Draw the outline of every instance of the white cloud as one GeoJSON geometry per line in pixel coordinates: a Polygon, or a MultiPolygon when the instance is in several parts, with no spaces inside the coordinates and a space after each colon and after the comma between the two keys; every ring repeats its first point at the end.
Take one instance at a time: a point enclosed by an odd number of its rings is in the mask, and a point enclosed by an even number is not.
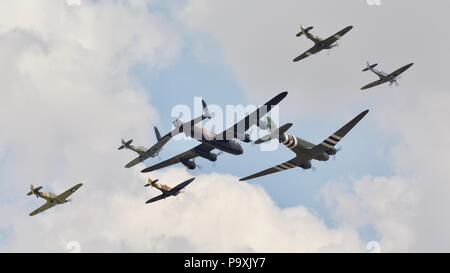
{"type": "MultiPolygon", "coordinates": [[[[235,177],[217,174],[200,176],[184,195],[147,206],[143,203],[151,195],[143,187],[144,176],[138,174],[139,166],[131,171],[122,167],[131,154],[117,152],[116,148],[121,137],[127,135],[135,136],[137,142],[149,143],[149,127],[157,118],[157,113],[149,103],[149,96],[129,77],[129,71],[134,65],[142,63],[151,68],[158,69],[176,60],[182,37],[164,17],[150,13],[141,2],[113,1],[91,2],[83,1],[81,6],[66,6],[63,1],[2,1],[0,8],[0,78],[2,85],[0,96],[0,124],[4,132],[0,136],[0,152],[2,159],[0,192],[1,196],[0,251],[64,251],[67,243],[79,240],[83,251],[353,251],[361,249],[357,234],[349,229],[329,229],[319,218],[304,207],[279,209],[261,188],[237,182],[235,177]],[[25,196],[29,184],[42,185],[47,189],[59,193],[79,181],[85,185],[73,195],[74,202],[57,207],[33,218],[27,214],[43,202],[25,196]]],[[[162,181],[172,184],[188,176],[186,172],[175,169],[157,174],[162,181]]]]}
{"type": "MultiPolygon", "coordinates": [[[[295,251],[363,251],[356,233],[351,230],[341,229],[330,229],[306,208],[300,206],[286,209],[279,209],[261,187],[238,182],[236,177],[218,174],[200,175],[185,191],[182,195],[156,203],[145,205],[145,201],[156,194],[156,190],[147,191],[143,186],[144,178],[136,176],[134,180],[126,181],[125,186],[136,190],[123,190],[104,194],[92,191],[89,184],[74,195],[75,201],[64,207],[57,207],[51,213],[43,214],[39,217],[30,218],[17,210],[3,212],[6,217],[14,216],[11,224],[14,228],[12,240],[7,249],[15,251],[64,251],[67,243],[71,241],[80,242],[82,251],[213,251],[217,252],[228,251],[288,252],[295,251]]],[[[178,169],[172,169],[166,172],[155,174],[164,182],[172,185],[189,177],[186,171],[178,169]]]]}
{"type": "Polygon", "coordinates": [[[290,91],[288,99],[283,103],[284,117],[306,119],[321,117],[328,121],[364,108],[371,104],[371,114],[375,119],[380,139],[392,139],[394,143],[368,143],[367,145],[387,146],[385,158],[391,165],[394,177],[359,177],[351,185],[343,188],[333,182],[323,190],[331,212],[342,225],[353,229],[372,224],[383,241],[383,249],[391,251],[448,251],[450,244],[450,219],[445,212],[450,208],[449,198],[450,192],[448,159],[450,132],[445,120],[449,113],[448,79],[445,73],[448,61],[450,40],[444,35],[448,21],[445,12],[449,6],[448,2],[436,3],[433,7],[422,1],[398,1],[386,3],[375,9],[362,1],[313,1],[306,3],[295,1],[273,1],[267,0],[229,1],[190,0],[179,13],[180,20],[186,24],[189,30],[208,33],[220,44],[223,51],[223,59],[232,69],[243,88],[253,100],[258,100],[281,89],[290,91]],[[331,52],[331,56],[314,56],[295,64],[291,59],[313,45],[308,40],[294,37],[300,24],[315,26],[313,32],[323,36],[333,33],[346,25],[354,25],[354,29],[341,40],[341,47],[331,52]],[[361,73],[361,69],[366,60],[379,63],[381,68],[389,72],[409,62],[416,63],[401,79],[399,88],[379,87],[363,94],[358,88],[374,79],[373,75],[361,73]],[[418,36],[417,33],[426,33],[426,37],[439,38],[439,43],[430,43],[430,39],[418,36]]]}

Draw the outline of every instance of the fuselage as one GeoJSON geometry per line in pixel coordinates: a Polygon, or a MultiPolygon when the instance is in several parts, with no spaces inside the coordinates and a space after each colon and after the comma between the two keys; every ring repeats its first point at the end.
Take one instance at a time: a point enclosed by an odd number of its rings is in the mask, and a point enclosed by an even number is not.
{"type": "MultiPolygon", "coordinates": [[[[310,150],[317,145],[313,143],[296,136],[285,133],[281,139],[280,138],[281,143],[291,150],[296,153],[298,157],[302,158],[304,153],[305,157],[310,156],[309,154],[310,150]]],[[[332,152],[329,153],[325,152],[317,154],[311,155],[313,160],[323,161],[327,161],[330,159],[330,155],[335,154],[336,150],[333,148],[332,152]]],[[[311,168],[311,164],[306,163],[299,166],[305,169],[311,168]]]]}
{"type": "Polygon", "coordinates": [[[191,137],[209,145],[214,148],[227,153],[235,155],[239,155],[243,154],[243,149],[241,145],[234,139],[226,140],[217,139],[217,135],[205,128],[193,126],[189,132],[185,132],[185,135],[191,137]]]}
{"type": "Polygon", "coordinates": [[[54,194],[49,192],[39,192],[39,191],[34,193],[35,195],[48,201],[49,202],[55,202],[59,204],[65,203],[65,199],[64,202],[58,202],[56,199],[57,195],[54,194]]]}

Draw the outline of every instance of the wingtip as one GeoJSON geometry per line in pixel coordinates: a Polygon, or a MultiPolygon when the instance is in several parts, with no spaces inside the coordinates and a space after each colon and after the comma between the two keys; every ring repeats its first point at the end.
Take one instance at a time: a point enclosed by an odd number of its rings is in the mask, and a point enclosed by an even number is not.
{"type": "Polygon", "coordinates": [[[369,113],[369,109],[366,110],[361,113],[361,114],[363,117],[369,113]]]}

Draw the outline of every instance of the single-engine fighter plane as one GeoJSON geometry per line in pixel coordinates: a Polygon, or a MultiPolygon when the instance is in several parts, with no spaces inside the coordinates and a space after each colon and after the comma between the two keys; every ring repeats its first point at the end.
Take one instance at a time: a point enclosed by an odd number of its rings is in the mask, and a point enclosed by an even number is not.
{"type": "Polygon", "coordinates": [[[148,178],[148,183],[144,186],[146,187],[150,186],[155,188],[161,191],[163,193],[162,194],[152,198],[150,200],[146,201],[146,203],[150,203],[164,199],[171,196],[176,196],[188,185],[196,178],[192,178],[185,181],[172,188],[166,185],[157,183],[159,179],[153,180],[150,178],[148,178]]]}
{"type": "MultiPolygon", "coordinates": [[[[142,146],[137,147],[132,145],[133,140],[125,141],[122,138],[122,145],[117,149],[120,150],[126,148],[138,153],[139,156],[131,161],[125,165],[126,168],[130,168],[146,160],[151,157],[153,158],[157,156],[164,146],[171,138],[180,133],[180,130],[173,130],[161,137],[160,133],[157,127],[154,127],[155,133],[157,139],[157,143],[148,149],[142,146]]],[[[192,126],[202,121],[202,120],[211,118],[209,111],[205,102],[202,100],[203,109],[204,113],[200,116],[186,123],[182,123],[179,119],[177,122],[181,122],[180,126],[192,126]]]]}
{"type": "Polygon", "coordinates": [[[338,46],[337,41],[354,27],[350,26],[343,29],[332,36],[328,37],[327,39],[323,39],[317,36],[311,34],[310,32],[313,28],[312,26],[305,28],[301,25],[301,31],[295,36],[299,37],[305,35],[309,39],[315,43],[315,45],[307,51],[294,59],[293,62],[297,62],[317,53],[323,50],[329,50],[333,48],[338,46]]]}
{"type": "Polygon", "coordinates": [[[202,143],[194,148],[155,165],[142,170],[143,173],[154,171],[163,168],[179,163],[181,163],[189,169],[192,170],[198,166],[193,159],[199,156],[214,162],[217,160],[218,154],[211,152],[215,149],[234,155],[240,155],[244,153],[241,145],[235,140],[240,140],[247,143],[251,142],[250,136],[246,132],[251,126],[256,125],[261,127],[264,122],[260,119],[269,112],[273,107],[277,105],[287,96],[288,92],[282,92],[250,114],[223,132],[218,134],[213,133],[205,128],[192,126],[187,128],[176,120],[174,123],[176,128],[181,132],[185,133],[186,136],[190,136],[202,142],[202,143]]]}
{"type": "Polygon", "coordinates": [[[380,79],[365,86],[361,88],[361,90],[365,90],[388,82],[391,87],[394,82],[396,86],[398,86],[398,82],[396,81],[401,78],[399,76],[411,67],[414,63],[411,63],[404,66],[389,74],[386,73],[382,71],[376,70],[375,67],[379,64],[375,64],[371,65],[368,61],[367,63],[367,67],[361,71],[366,72],[364,71],[369,71],[369,70],[376,74],[380,79]]]}
{"type": "Polygon", "coordinates": [[[269,120],[268,121],[271,134],[263,137],[254,143],[259,144],[276,138],[284,145],[295,153],[296,157],[286,162],[244,178],[240,179],[240,181],[248,180],[286,170],[297,167],[305,169],[309,169],[312,167],[311,160],[327,161],[339,151],[334,147],[369,111],[368,109],[357,116],[328,138],[318,145],[316,145],[299,137],[287,134],[286,132],[293,124],[287,124],[277,128],[273,121],[269,120]]]}
{"type": "Polygon", "coordinates": [[[54,194],[49,192],[41,192],[42,186],[40,186],[36,188],[35,189],[33,185],[30,186],[30,192],[27,193],[28,196],[32,195],[36,195],[37,198],[41,197],[47,201],[46,203],[28,215],[33,216],[53,207],[56,205],[64,204],[72,200],[67,198],[80,188],[83,184],[79,183],[61,194],[57,195],[54,194]]]}

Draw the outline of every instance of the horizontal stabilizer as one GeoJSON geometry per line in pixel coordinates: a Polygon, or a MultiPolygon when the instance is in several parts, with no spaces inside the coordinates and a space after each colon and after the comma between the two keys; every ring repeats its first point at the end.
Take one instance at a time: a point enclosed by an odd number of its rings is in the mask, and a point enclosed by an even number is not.
{"type": "Polygon", "coordinates": [[[375,64],[371,65],[368,63],[366,68],[361,71],[365,72],[374,68],[379,64],[375,64]]]}
{"type": "Polygon", "coordinates": [[[301,29],[302,30],[298,33],[297,34],[296,36],[299,37],[303,35],[307,32],[308,32],[314,28],[311,26],[309,28],[308,26],[305,30],[302,26],[301,29]]]}
{"type": "Polygon", "coordinates": [[[152,181],[149,177],[149,182],[143,186],[146,187],[153,185],[150,183],[155,183],[159,181],[159,179],[153,180],[152,181]]]}
{"type": "Polygon", "coordinates": [[[122,145],[117,149],[119,150],[123,149],[129,146],[133,141],[132,139],[126,142],[122,139],[122,145]]]}
{"type": "Polygon", "coordinates": [[[27,193],[28,197],[29,196],[35,193],[36,192],[37,192],[43,188],[44,187],[40,186],[36,188],[35,189],[32,185],[31,188],[30,192],[27,193]]]}

